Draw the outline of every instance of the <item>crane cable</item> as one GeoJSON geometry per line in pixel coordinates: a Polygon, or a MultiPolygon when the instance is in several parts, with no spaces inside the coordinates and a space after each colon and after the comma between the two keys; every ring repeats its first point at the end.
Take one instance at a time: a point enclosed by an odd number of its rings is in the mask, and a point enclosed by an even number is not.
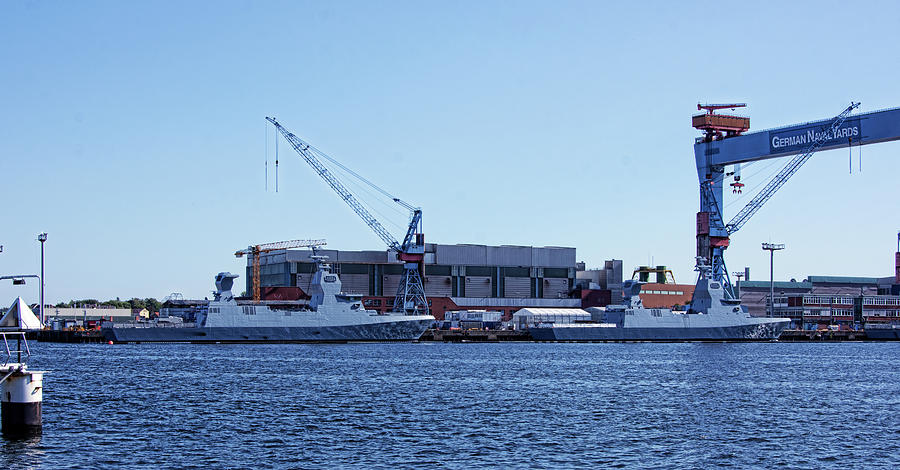
{"type": "MultiPolygon", "coordinates": [[[[738,202],[740,202],[754,194],[759,187],[765,184],[775,176],[776,171],[771,171],[766,177],[761,179],[755,186],[746,190],[742,195],[735,198],[726,204],[724,204],[724,207],[729,207],[738,202]]],[[[758,175],[770,169],[781,160],[776,158],[769,161],[768,164],[760,168],[751,175],[742,177],[744,181],[749,180],[758,175]]],[[[743,167],[745,169],[749,164],[743,167]]],[[[755,161],[750,163],[756,163],[755,161]]]]}
{"type": "Polygon", "coordinates": [[[278,155],[278,135],[276,132],[275,137],[275,191],[277,194],[278,190],[278,168],[279,164],[278,155]]]}
{"type": "Polygon", "coordinates": [[[268,192],[268,123],[266,123],[265,130],[265,191],[268,192]]]}

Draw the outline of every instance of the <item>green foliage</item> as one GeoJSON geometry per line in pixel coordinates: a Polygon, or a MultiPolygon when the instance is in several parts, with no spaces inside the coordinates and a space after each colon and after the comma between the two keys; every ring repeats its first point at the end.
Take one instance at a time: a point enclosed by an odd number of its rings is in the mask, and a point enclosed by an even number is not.
{"type": "Polygon", "coordinates": [[[91,299],[71,300],[68,302],[60,302],[55,305],[56,308],[70,308],[83,306],[88,307],[98,306],[127,309],[141,309],[145,308],[152,313],[160,310],[162,303],[154,298],[147,298],[143,299],[133,298],[127,301],[123,301],[118,298],[114,300],[108,300],[101,302],[96,299],[91,299]]]}
{"type": "Polygon", "coordinates": [[[159,312],[162,304],[154,298],[144,298],[145,307],[151,312],[159,312]]]}

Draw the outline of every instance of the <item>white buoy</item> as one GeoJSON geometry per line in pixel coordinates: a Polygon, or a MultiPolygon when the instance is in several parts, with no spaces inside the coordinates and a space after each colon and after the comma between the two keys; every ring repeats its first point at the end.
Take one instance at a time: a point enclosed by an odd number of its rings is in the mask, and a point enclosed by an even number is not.
{"type": "MultiPolygon", "coordinates": [[[[7,355],[0,366],[0,427],[5,437],[25,437],[40,434],[42,426],[42,382],[45,371],[32,371],[27,369],[26,361],[31,356],[26,337],[26,331],[40,330],[43,325],[20,296],[0,319],[0,339],[5,347],[7,355]]],[[[36,277],[40,280],[38,275],[21,275],[19,276],[0,276],[0,279],[36,277]]]]}
{"type": "Polygon", "coordinates": [[[0,366],[0,427],[5,437],[25,437],[40,434],[42,429],[42,408],[43,376],[45,371],[28,370],[22,356],[29,357],[30,353],[24,331],[0,331],[0,338],[5,346],[7,354],[6,359],[0,366]]]}
{"type": "Polygon", "coordinates": [[[30,371],[25,364],[13,363],[0,367],[0,373],[4,374],[0,390],[2,397],[0,404],[0,421],[2,421],[2,432],[4,436],[27,436],[40,434],[42,427],[42,388],[43,371],[30,371]]]}

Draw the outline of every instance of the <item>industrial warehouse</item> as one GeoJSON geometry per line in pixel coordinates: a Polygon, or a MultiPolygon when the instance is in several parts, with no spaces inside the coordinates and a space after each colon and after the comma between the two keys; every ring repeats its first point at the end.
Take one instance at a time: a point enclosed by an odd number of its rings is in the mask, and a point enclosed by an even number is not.
{"type": "MultiPolygon", "coordinates": [[[[621,303],[624,274],[621,260],[607,260],[602,268],[586,269],[584,262],[576,262],[576,248],[550,247],[425,244],[424,286],[432,314],[440,321],[446,312],[461,310],[487,310],[501,313],[503,321],[509,321],[518,310],[555,308],[582,309],[621,303]]],[[[754,317],[770,316],[791,318],[793,327],[811,329],[835,326],[850,328],[866,323],[900,322],[900,280],[896,277],[856,277],[811,275],[802,281],[777,281],[773,284],[775,292],[774,313],[769,302],[770,284],[768,280],[743,279],[735,283],[742,302],[754,317]]],[[[359,251],[317,250],[331,259],[336,273],[340,274],[345,293],[362,295],[366,308],[382,312],[390,311],[401,277],[402,263],[394,259],[390,251],[359,251]]],[[[260,255],[260,278],[264,300],[292,300],[305,298],[315,271],[312,251],[304,249],[285,249],[260,255]]],[[[641,297],[645,306],[652,308],[678,308],[690,303],[695,284],[677,284],[672,272],[664,266],[637,266],[629,278],[642,282],[641,297]]],[[[248,260],[246,283],[248,293],[252,290],[252,262],[248,260]]],[[[749,276],[750,271],[747,267],[743,275],[749,276]]]]}
{"type": "MultiPolygon", "coordinates": [[[[424,269],[424,286],[431,313],[440,321],[445,312],[456,310],[488,310],[501,312],[507,321],[517,309],[528,307],[581,308],[581,297],[572,298],[578,274],[575,248],[552,247],[463,245],[425,244],[424,269]]],[[[327,256],[341,279],[345,293],[362,295],[365,308],[382,312],[390,311],[402,277],[403,263],[395,259],[391,251],[356,251],[316,250],[319,255],[327,256]]],[[[282,250],[260,256],[260,280],[265,299],[297,297],[308,291],[316,266],[310,250],[282,250]]],[[[247,293],[252,291],[252,263],[248,259],[247,276],[247,293]]],[[[621,267],[611,277],[619,276],[613,284],[621,285],[621,267]]]]}

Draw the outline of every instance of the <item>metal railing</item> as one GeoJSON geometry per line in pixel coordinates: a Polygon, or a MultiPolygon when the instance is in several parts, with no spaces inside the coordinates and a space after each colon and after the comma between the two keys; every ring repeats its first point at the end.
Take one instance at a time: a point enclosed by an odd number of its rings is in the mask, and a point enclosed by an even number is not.
{"type": "Polygon", "coordinates": [[[2,365],[5,366],[9,365],[13,354],[17,354],[17,363],[22,364],[21,355],[22,351],[26,353],[26,358],[30,358],[30,351],[24,331],[14,331],[12,332],[0,332],[6,349],[7,356],[2,365]],[[11,339],[15,339],[16,343],[15,349],[11,349],[10,342],[11,339]],[[24,349],[21,348],[24,344],[24,349]]]}

